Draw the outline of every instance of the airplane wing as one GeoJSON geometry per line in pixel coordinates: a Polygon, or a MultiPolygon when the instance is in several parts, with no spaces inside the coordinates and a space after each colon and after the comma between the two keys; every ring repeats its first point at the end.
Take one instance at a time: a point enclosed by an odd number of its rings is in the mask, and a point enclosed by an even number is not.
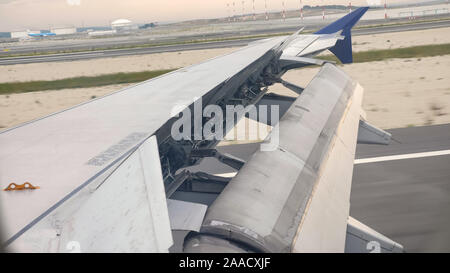
{"type": "MultiPolygon", "coordinates": [[[[270,252],[344,252],[347,245],[354,243],[347,234],[350,206],[350,196],[353,167],[360,118],[363,88],[341,70],[327,63],[290,107],[263,143],[268,146],[276,142],[276,149],[262,150],[255,152],[209,208],[199,235],[190,238],[187,244],[187,251],[198,252],[208,252],[216,250],[216,245],[225,246],[231,241],[243,242],[246,251],[270,252]]],[[[394,247],[390,245],[385,250],[392,251],[394,247]]],[[[353,252],[357,249],[348,247],[347,251],[353,252]]],[[[234,253],[236,247],[226,249],[234,253]]]]}
{"type": "MultiPolygon", "coordinates": [[[[351,29],[368,8],[360,8],[313,35],[302,35],[298,32],[289,37],[278,37],[254,43],[233,53],[175,71],[57,113],[0,132],[0,185],[3,189],[0,200],[2,244],[8,251],[27,252],[73,251],[98,252],[167,252],[173,243],[174,230],[185,230],[205,237],[227,241],[226,248],[221,243],[203,248],[212,251],[226,251],[230,240],[241,240],[242,244],[258,251],[344,251],[348,216],[354,148],[358,137],[372,143],[387,142],[391,136],[359,119],[362,89],[337,67],[312,57],[328,49],[345,63],[351,61],[351,29]],[[220,139],[202,137],[196,128],[204,126],[212,120],[200,115],[209,106],[215,105],[224,109],[229,105],[252,106],[265,99],[268,86],[278,82],[302,95],[290,104],[278,125],[280,135],[278,148],[268,154],[259,151],[247,163],[214,150],[220,139]],[[212,156],[241,171],[232,181],[209,174],[187,172],[184,168],[197,164],[204,158],[212,156]],[[286,71],[310,65],[324,65],[322,70],[306,89],[286,82],[281,78],[286,71]],[[197,186],[204,192],[215,192],[219,198],[206,205],[202,202],[177,200],[175,196],[181,190],[194,192],[197,186]],[[174,137],[173,128],[183,117],[193,121],[188,139],[174,137]],[[229,203],[234,198],[246,199],[240,210],[229,203]],[[261,172],[261,168],[273,169],[271,175],[261,172]],[[357,135],[361,123],[365,131],[357,135]],[[28,181],[23,190],[19,185],[28,181]],[[222,237],[225,232],[231,237],[222,237]]],[[[202,250],[189,243],[186,251],[202,250]]],[[[234,250],[244,250],[233,244],[234,250]]]]}

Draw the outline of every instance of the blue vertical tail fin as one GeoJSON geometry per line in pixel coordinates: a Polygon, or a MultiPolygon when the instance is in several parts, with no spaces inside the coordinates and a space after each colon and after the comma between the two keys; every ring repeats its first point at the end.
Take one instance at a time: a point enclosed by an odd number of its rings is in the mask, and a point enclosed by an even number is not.
{"type": "Polygon", "coordinates": [[[353,62],[352,47],[351,30],[354,26],[366,12],[370,7],[361,7],[347,15],[329,25],[318,31],[314,34],[332,34],[341,31],[341,35],[344,36],[344,40],[338,40],[335,46],[329,49],[344,64],[353,62]]]}

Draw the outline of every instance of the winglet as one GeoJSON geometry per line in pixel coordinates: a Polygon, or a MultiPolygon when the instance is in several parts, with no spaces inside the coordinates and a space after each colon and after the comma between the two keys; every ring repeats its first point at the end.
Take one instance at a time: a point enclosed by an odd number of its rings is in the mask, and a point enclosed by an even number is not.
{"type": "Polygon", "coordinates": [[[353,62],[352,47],[351,34],[351,30],[354,26],[366,12],[370,7],[361,7],[331,24],[316,32],[315,34],[332,34],[337,32],[342,31],[341,35],[345,37],[343,40],[338,40],[335,46],[330,49],[338,58],[344,64],[353,62]]]}

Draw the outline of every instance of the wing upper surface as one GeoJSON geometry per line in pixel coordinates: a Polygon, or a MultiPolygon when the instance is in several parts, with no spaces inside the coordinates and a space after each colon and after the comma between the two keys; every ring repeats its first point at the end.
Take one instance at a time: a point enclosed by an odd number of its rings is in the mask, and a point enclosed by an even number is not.
{"type": "Polygon", "coordinates": [[[9,239],[50,210],[61,200],[91,181],[100,173],[161,127],[171,116],[171,110],[178,105],[188,105],[228,79],[237,74],[281,42],[284,38],[280,37],[246,47],[233,53],[173,72],[55,114],[39,119],[0,133],[0,188],[6,188],[10,182],[22,183],[28,181],[41,188],[32,192],[2,192],[1,204],[4,235],[9,239]]]}

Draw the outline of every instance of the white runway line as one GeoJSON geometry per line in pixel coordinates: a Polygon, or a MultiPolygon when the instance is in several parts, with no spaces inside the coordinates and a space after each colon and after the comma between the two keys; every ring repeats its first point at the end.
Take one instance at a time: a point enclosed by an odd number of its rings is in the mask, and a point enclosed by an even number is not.
{"type": "MultiPolygon", "coordinates": [[[[378,157],[359,159],[354,160],[354,165],[370,163],[389,161],[408,159],[420,158],[438,156],[444,155],[448,155],[450,154],[450,150],[443,150],[439,151],[426,152],[396,155],[378,157]]],[[[237,173],[238,172],[232,172],[228,173],[214,174],[217,176],[225,177],[230,178],[234,177],[237,173]]]]}
{"type": "Polygon", "coordinates": [[[354,162],[355,165],[360,164],[388,161],[407,159],[430,157],[450,154],[450,150],[440,150],[442,151],[425,152],[419,153],[415,153],[398,155],[386,156],[370,158],[358,159],[357,158],[354,162]]]}

